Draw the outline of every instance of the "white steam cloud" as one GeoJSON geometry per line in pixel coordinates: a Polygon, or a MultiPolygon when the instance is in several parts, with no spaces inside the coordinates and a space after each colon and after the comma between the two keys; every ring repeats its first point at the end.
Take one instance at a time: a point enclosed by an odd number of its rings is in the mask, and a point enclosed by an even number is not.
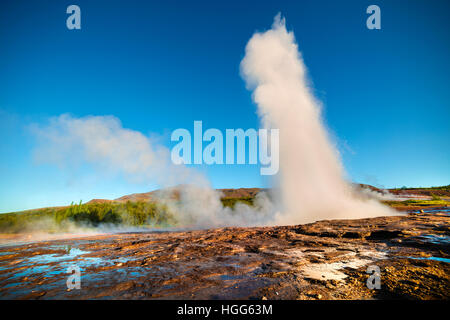
{"type": "Polygon", "coordinates": [[[258,111],[264,126],[270,128],[278,128],[280,132],[280,170],[278,180],[282,208],[276,219],[277,223],[287,224],[306,223],[322,219],[345,218],[360,218],[394,214],[391,210],[374,200],[357,197],[354,190],[345,180],[338,152],[331,143],[326,130],[322,122],[320,106],[308,86],[307,73],[293,33],[286,30],[285,21],[278,13],[271,29],[262,33],[255,33],[246,46],[246,54],[241,63],[241,73],[249,88],[253,90],[253,98],[258,107],[258,111]]]}
{"type": "Polygon", "coordinates": [[[356,188],[361,197],[376,199],[380,201],[403,201],[408,199],[406,198],[400,197],[396,195],[391,193],[387,190],[381,189],[379,191],[375,190],[371,190],[370,188],[366,187],[359,187],[361,188],[356,188]]]}
{"type": "Polygon", "coordinates": [[[223,207],[220,199],[221,194],[210,187],[209,181],[199,172],[183,165],[174,165],[171,161],[170,152],[166,147],[154,142],[148,137],[139,132],[124,128],[118,118],[110,116],[89,116],[78,119],[66,114],[50,119],[48,124],[41,126],[34,126],[33,131],[39,142],[35,152],[37,160],[62,166],[71,166],[80,163],[90,163],[101,169],[114,173],[118,172],[127,176],[130,180],[155,182],[163,189],[157,193],[158,201],[167,205],[178,221],[181,226],[198,228],[246,225],[265,224],[269,216],[270,202],[265,194],[261,194],[256,198],[254,207],[239,205],[233,210],[227,207],[223,207]],[[179,199],[173,200],[173,186],[175,186],[179,199]]]}
{"type": "Polygon", "coordinates": [[[37,137],[39,144],[35,152],[35,156],[38,161],[57,164],[62,167],[85,163],[90,163],[103,170],[122,173],[131,180],[138,182],[152,181],[163,187],[165,187],[179,183],[189,183],[198,185],[207,186],[209,182],[202,175],[184,166],[177,166],[172,164],[169,149],[154,142],[148,137],[137,131],[123,128],[120,120],[112,116],[90,116],[78,118],[65,114],[58,117],[51,118],[49,123],[44,126],[35,126],[31,129],[37,137]]]}

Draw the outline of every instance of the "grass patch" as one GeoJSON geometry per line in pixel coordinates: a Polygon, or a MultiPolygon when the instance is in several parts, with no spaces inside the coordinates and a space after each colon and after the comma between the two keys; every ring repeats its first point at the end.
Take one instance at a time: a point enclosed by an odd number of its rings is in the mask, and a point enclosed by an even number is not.
{"type": "Polygon", "coordinates": [[[445,191],[450,192],[450,185],[445,185],[447,186],[440,186],[421,188],[423,187],[407,187],[405,186],[401,188],[394,188],[390,190],[428,190],[445,191]]]}
{"type": "Polygon", "coordinates": [[[423,207],[430,206],[443,206],[450,205],[450,202],[443,200],[442,201],[439,197],[439,200],[415,200],[395,201],[383,201],[383,203],[392,207],[407,206],[425,206],[423,207]]]}
{"type": "Polygon", "coordinates": [[[15,233],[35,231],[56,232],[61,232],[68,231],[72,226],[85,227],[96,227],[101,225],[146,226],[169,226],[176,223],[175,219],[165,206],[156,203],[139,201],[134,203],[129,201],[125,203],[113,202],[108,203],[74,204],[64,208],[46,208],[12,213],[0,214],[0,233],[15,233]]]}
{"type": "MultiPolygon", "coordinates": [[[[113,226],[158,227],[166,227],[175,226],[177,222],[174,216],[166,206],[155,202],[137,201],[135,202],[129,201],[124,203],[120,202],[92,203],[85,204],[81,203],[76,204],[72,203],[69,207],[49,208],[45,208],[25,211],[0,214],[0,233],[16,233],[38,231],[54,233],[59,232],[67,232],[73,227],[97,227],[103,225],[113,226]]],[[[254,198],[250,197],[245,197],[241,198],[221,198],[223,206],[233,208],[239,202],[252,206],[254,198]]]]}
{"type": "Polygon", "coordinates": [[[238,202],[241,203],[251,206],[253,206],[254,201],[254,197],[247,197],[235,198],[223,197],[225,198],[221,198],[222,205],[225,207],[227,207],[234,208],[235,206],[238,202]]]}

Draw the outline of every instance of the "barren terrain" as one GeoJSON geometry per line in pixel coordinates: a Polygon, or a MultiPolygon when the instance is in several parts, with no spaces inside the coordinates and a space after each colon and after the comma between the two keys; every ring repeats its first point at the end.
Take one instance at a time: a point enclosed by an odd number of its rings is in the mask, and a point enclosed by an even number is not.
{"type": "Polygon", "coordinates": [[[401,216],[366,219],[321,221],[307,225],[245,228],[231,228],[191,231],[162,231],[156,232],[107,234],[80,238],[4,245],[0,249],[0,298],[7,299],[270,299],[449,299],[450,295],[450,228],[448,207],[411,212],[401,216]],[[68,266],[76,264],[81,268],[81,289],[68,290],[66,284],[68,266]],[[366,284],[368,276],[367,268],[374,265],[381,269],[381,290],[369,289],[366,284]]]}

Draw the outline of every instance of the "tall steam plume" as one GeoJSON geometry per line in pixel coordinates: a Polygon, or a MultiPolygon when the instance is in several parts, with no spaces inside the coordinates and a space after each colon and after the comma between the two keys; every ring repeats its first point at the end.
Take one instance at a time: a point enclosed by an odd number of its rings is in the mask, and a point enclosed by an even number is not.
{"type": "Polygon", "coordinates": [[[344,218],[359,218],[394,214],[391,210],[374,200],[364,200],[356,196],[355,191],[345,180],[338,152],[331,143],[321,118],[320,106],[309,89],[306,70],[293,33],[286,30],[285,19],[278,14],[275,18],[272,29],[262,33],[255,33],[247,44],[245,56],[241,63],[241,73],[249,89],[253,89],[253,98],[258,107],[258,111],[263,127],[280,129],[280,170],[277,182],[282,207],[276,218],[276,223],[289,224],[314,222],[321,219],[344,218]]]}

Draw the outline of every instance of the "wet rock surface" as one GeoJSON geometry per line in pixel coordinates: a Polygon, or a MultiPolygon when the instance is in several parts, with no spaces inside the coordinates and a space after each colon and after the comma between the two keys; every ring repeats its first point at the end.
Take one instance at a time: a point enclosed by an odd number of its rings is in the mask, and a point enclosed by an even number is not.
{"type": "Polygon", "coordinates": [[[321,221],[307,225],[247,228],[228,228],[181,232],[124,233],[23,244],[11,244],[0,247],[0,299],[269,299],[448,299],[450,295],[450,218],[446,212],[434,209],[433,213],[420,213],[370,219],[321,221]],[[67,268],[72,265],[80,266],[81,273],[81,289],[68,289],[66,283],[68,277],[67,268]],[[368,266],[377,266],[380,270],[381,289],[369,289],[366,282],[371,274],[367,273],[368,266]]]}

